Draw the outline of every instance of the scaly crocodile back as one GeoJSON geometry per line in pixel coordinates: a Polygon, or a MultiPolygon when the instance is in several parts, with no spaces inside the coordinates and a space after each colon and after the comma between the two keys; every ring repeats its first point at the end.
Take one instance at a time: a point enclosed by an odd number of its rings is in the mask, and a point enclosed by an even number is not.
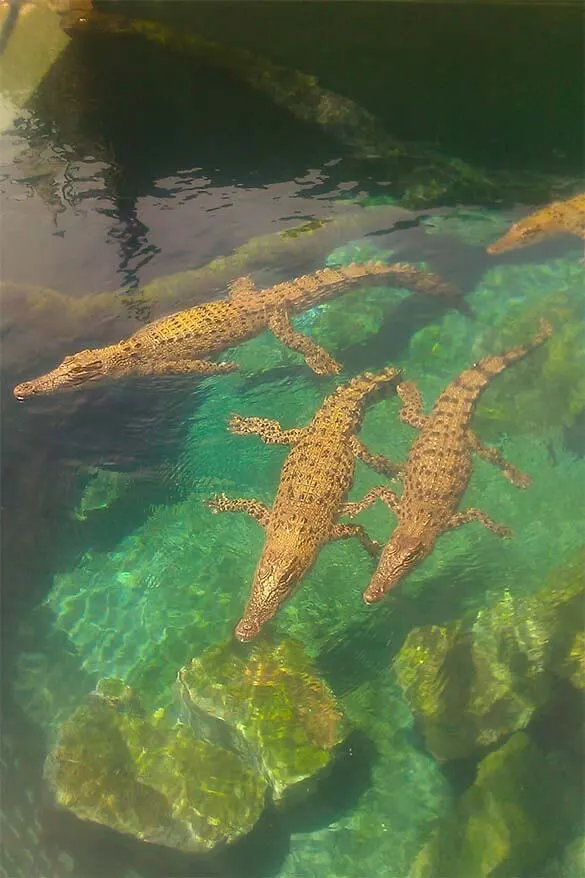
{"type": "Polygon", "coordinates": [[[324,401],[298,443],[292,449],[284,463],[267,533],[297,530],[302,521],[305,533],[320,543],[328,539],[330,527],[339,506],[352,484],[355,458],[348,442],[361,425],[368,397],[383,386],[396,381],[398,373],[395,368],[387,368],[377,374],[366,372],[340,387],[324,401]]]}
{"type": "Polygon", "coordinates": [[[401,523],[418,523],[424,527],[423,519],[428,515],[429,506],[433,505],[432,528],[438,533],[445,529],[467,486],[471,471],[471,454],[467,434],[474,409],[481,394],[495,376],[503,371],[511,364],[521,359],[547,339],[551,332],[550,326],[542,321],[540,331],[529,344],[520,345],[500,355],[491,355],[484,358],[471,368],[462,372],[439,396],[417,440],[413,443],[406,467],[404,479],[404,494],[400,505],[399,518],[401,523]]]}
{"type": "Polygon", "coordinates": [[[140,329],[127,341],[119,344],[141,345],[161,353],[171,346],[175,347],[191,340],[193,344],[192,354],[204,356],[222,349],[234,338],[235,342],[239,341],[239,337],[258,332],[263,322],[253,310],[250,316],[249,324],[242,320],[242,315],[230,300],[223,299],[206,303],[168,315],[150,323],[140,329]]]}

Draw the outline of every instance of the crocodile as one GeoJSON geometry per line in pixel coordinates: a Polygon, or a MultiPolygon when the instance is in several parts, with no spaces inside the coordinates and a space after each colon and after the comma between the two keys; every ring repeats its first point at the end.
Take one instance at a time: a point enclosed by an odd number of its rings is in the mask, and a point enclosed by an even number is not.
{"type": "Polygon", "coordinates": [[[205,303],[153,321],[122,341],[104,347],[81,351],[64,359],[55,369],[37,378],[18,384],[12,392],[18,400],[66,389],[71,389],[104,379],[136,375],[146,376],[191,373],[206,375],[226,373],[238,369],[235,362],[213,362],[207,358],[269,329],[284,344],[303,355],[308,366],[317,374],[337,374],[342,366],[318,344],[293,328],[289,316],[331,298],[359,282],[389,280],[393,285],[440,297],[453,306],[463,307],[460,291],[434,274],[421,271],[407,263],[386,264],[380,261],[369,261],[335,269],[329,267],[258,291],[250,276],[241,277],[229,284],[230,298],[205,303]]]}
{"type": "Polygon", "coordinates": [[[488,254],[499,254],[510,250],[522,248],[542,241],[548,237],[564,234],[572,234],[585,239],[585,193],[581,193],[567,200],[553,202],[516,222],[504,235],[487,248],[488,254]]]}
{"type": "Polygon", "coordinates": [[[397,369],[388,367],[376,374],[366,372],[341,386],[325,400],[307,427],[283,430],[277,421],[262,418],[233,416],[228,427],[235,434],[257,433],[267,444],[289,444],[293,446],[283,465],[274,504],[271,509],[255,499],[229,499],[221,493],[207,502],[213,512],[244,511],[256,519],[266,530],[265,545],[255,573],[249,599],[243,614],[233,633],[239,641],[248,641],[256,637],[266,622],[273,618],[283,604],[292,596],[315,561],[320,549],[326,542],[356,536],[369,553],[377,558],[382,547],[370,538],[361,525],[339,523],[338,518],[345,514],[345,497],[352,484],[356,457],[378,472],[395,478],[400,468],[381,455],[371,453],[355,435],[362,422],[368,398],[384,386],[394,386],[401,373],[397,369]]]}
{"type": "Polygon", "coordinates": [[[411,448],[403,472],[403,491],[401,497],[385,486],[377,486],[370,490],[359,503],[345,505],[345,514],[353,517],[378,499],[382,500],[397,517],[398,523],[383,551],[377,568],[362,597],[367,604],[375,603],[431,553],[437,539],[442,533],[472,521],[478,521],[499,536],[510,536],[510,529],[495,522],[479,509],[471,507],[458,512],[459,503],[467,487],[472,469],[472,452],[499,468],[510,482],[519,487],[528,487],[531,478],[508,463],[497,449],[486,447],[470,428],[470,421],[478,399],[493,377],[543,343],[551,334],[551,327],[542,320],[540,330],[528,344],[518,346],[501,355],[487,356],[469,369],[462,372],[439,396],[430,414],[424,415],[421,395],[413,382],[405,381],[397,384],[397,392],[403,404],[400,414],[401,421],[421,430],[411,448]]]}

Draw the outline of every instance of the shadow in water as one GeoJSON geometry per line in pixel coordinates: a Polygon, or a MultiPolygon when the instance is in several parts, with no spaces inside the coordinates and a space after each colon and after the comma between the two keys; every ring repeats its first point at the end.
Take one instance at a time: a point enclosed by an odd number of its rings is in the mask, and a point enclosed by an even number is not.
{"type": "Polygon", "coordinates": [[[312,832],[327,826],[355,808],[360,798],[371,785],[371,772],[377,754],[374,744],[363,732],[355,730],[343,745],[337,761],[331,771],[322,778],[311,797],[288,808],[286,812],[286,823],[291,833],[312,832]]]}
{"type": "Polygon", "coordinates": [[[473,598],[487,590],[489,582],[482,580],[480,571],[474,571],[474,575],[453,590],[453,573],[447,568],[443,574],[427,580],[424,584],[424,600],[419,592],[411,594],[399,589],[385,598],[383,602],[372,608],[372,616],[349,625],[345,631],[343,639],[325,646],[318,657],[318,666],[338,695],[348,692],[387,670],[400,650],[408,633],[414,628],[432,625],[441,625],[465,615],[473,598]]]}

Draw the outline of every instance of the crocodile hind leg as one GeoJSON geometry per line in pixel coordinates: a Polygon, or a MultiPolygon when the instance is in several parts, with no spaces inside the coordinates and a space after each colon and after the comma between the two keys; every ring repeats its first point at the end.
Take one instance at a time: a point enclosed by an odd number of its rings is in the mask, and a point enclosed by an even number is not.
{"type": "Polygon", "coordinates": [[[237,415],[233,415],[228,424],[230,432],[237,435],[252,434],[257,434],[267,444],[297,444],[304,431],[303,429],[297,429],[283,430],[278,421],[272,419],[255,417],[244,417],[237,415]]]}
{"type": "Polygon", "coordinates": [[[419,429],[423,427],[427,419],[423,411],[423,401],[420,392],[414,382],[408,381],[397,383],[396,391],[402,402],[402,407],[399,416],[403,422],[415,428],[419,429]]]}
{"type": "Polygon", "coordinates": [[[485,513],[477,508],[471,507],[461,512],[453,514],[447,525],[447,529],[452,529],[473,521],[478,521],[495,534],[502,537],[510,536],[512,532],[510,528],[502,525],[498,524],[485,513]]]}
{"type": "Polygon", "coordinates": [[[336,374],[340,372],[342,367],[325,349],[293,328],[286,310],[280,309],[270,316],[268,320],[268,326],[276,338],[289,348],[303,355],[308,366],[317,374],[323,375],[328,374],[336,374]]]}
{"type": "Polygon", "coordinates": [[[238,365],[233,362],[215,362],[204,360],[185,360],[165,360],[158,362],[140,364],[138,374],[143,375],[165,375],[175,374],[194,373],[207,375],[228,373],[238,369],[238,365]]]}
{"type": "Polygon", "coordinates": [[[378,454],[372,454],[360,440],[353,435],[350,440],[350,447],[355,456],[361,460],[375,471],[379,473],[384,474],[392,478],[397,476],[401,473],[403,468],[387,459],[384,455],[378,454]]]}
{"type": "Polygon", "coordinates": [[[362,525],[355,524],[335,524],[330,535],[330,540],[336,540],[349,538],[355,536],[370,555],[377,559],[381,553],[382,547],[377,541],[371,539],[366,532],[362,525]]]}
{"type": "Polygon", "coordinates": [[[227,498],[223,493],[207,501],[207,505],[215,515],[220,512],[233,511],[240,511],[245,512],[252,517],[256,519],[261,526],[266,527],[269,521],[270,511],[266,505],[257,500],[244,498],[232,499],[227,498]]]}
{"type": "Polygon", "coordinates": [[[501,470],[506,479],[516,486],[525,488],[529,486],[531,482],[531,477],[527,474],[523,473],[515,468],[512,464],[508,463],[497,449],[488,447],[483,444],[472,430],[468,430],[468,439],[471,450],[488,463],[493,464],[501,470]]]}
{"type": "Polygon", "coordinates": [[[339,512],[339,516],[345,515],[351,517],[353,517],[370,506],[378,499],[381,499],[397,516],[400,504],[400,499],[397,494],[384,486],[376,486],[368,491],[360,502],[347,502],[343,504],[339,512]]]}

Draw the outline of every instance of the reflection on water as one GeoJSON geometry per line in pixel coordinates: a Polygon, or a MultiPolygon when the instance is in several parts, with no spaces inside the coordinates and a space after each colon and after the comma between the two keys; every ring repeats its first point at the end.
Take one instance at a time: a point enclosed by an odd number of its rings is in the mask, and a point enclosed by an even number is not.
{"type": "MultiPolygon", "coordinates": [[[[346,30],[319,4],[283,4],[281,13],[251,4],[204,5],[87,5],[61,29],[57,13],[14,4],[5,14],[1,47],[16,86],[4,86],[2,277],[3,839],[2,875],[11,878],[217,876],[393,876],[567,878],[582,874],[583,498],[585,439],[582,201],[578,114],[570,115],[575,89],[573,11],[535,12],[529,28],[519,9],[476,12],[502,51],[489,90],[479,75],[471,92],[460,73],[477,26],[463,6],[460,15],[407,4],[364,6],[345,6],[346,30]],[[379,485],[403,494],[386,461],[405,465],[417,433],[399,418],[401,403],[392,389],[368,400],[358,443],[350,404],[318,416],[311,441],[299,442],[326,398],[357,375],[396,367],[418,388],[426,414],[449,383],[488,354],[498,354],[532,338],[543,317],[554,330],[545,344],[493,379],[478,403],[471,426],[481,442],[498,451],[491,463],[474,453],[471,477],[459,509],[477,508],[513,534],[504,540],[475,522],[454,529],[379,603],[367,607],[361,596],[377,566],[368,537],[385,544],[397,522],[381,501],[342,521],[364,530],[326,531],[342,512],[344,478],[355,503],[379,485]],[[237,284],[229,307],[196,312],[185,336],[159,354],[164,325],[139,368],[93,383],[82,363],[69,390],[16,401],[12,387],[51,370],[69,354],[114,344],[174,311],[226,298],[233,281],[249,275],[256,285],[237,284]],[[431,107],[425,128],[421,95],[437,95],[437,86],[475,118],[479,95],[489,96],[481,124],[494,132],[509,126],[509,163],[495,133],[492,150],[431,107]],[[42,79],[19,72],[11,52],[25,23],[33,40],[35,14],[58,34],[42,79]],[[232,639],[264,550],[255,599],[273,618],[249,645],[232,639]],[[560,49],[550,64],[567,97],[567,114],[551,132],[550,76],[534,59],[553,31],[560,49]],[[325,295],[324,279],[375,261],[406,266],[325,295]],[[237,372],[205,376],[175,374],[195,357],[235,362],[237,372]],[[515,114],[510,82],[541,94],[540,112],[515,114]],[[534,235],[522,249],[495,245],[518,219],[534,235]],[[500,456],[532,479],[528,488],[511,485],[493,465],[500,456]],[[280,284],[306,274],[304,300],[292,306],[280,284]],[[205,337],[216,339],[222,313],[222,342],[201,349],[197,315],[206,314],[205,337]],[[214,515],[208,501],[219,495],[235,501],[240,510],[214,515]],[[242,329],[258,301],[267,303],[242,344],[242,329]],[[452,70],[433,41],[438,32],[451,46],[452,70]],[[420,76],[421,56],[438,66],[426,87],[420,76]],[[557,197],[566,203],[546,216],[535,212],[557,197]],[[297,55],[282,37],[298,32],[297,55]],[[387,29],[394,57],[377,34],[387,29]],[[276,582],[289,599],[274,599],[276,582]]],[[[444,417],[435,449],[405,474],[424,483],[424,504],[445,487],[431,473],[456,440],[444,417]]],[[[403,526],[428,528],[425,510],[415,505],[403,526]]]]}

